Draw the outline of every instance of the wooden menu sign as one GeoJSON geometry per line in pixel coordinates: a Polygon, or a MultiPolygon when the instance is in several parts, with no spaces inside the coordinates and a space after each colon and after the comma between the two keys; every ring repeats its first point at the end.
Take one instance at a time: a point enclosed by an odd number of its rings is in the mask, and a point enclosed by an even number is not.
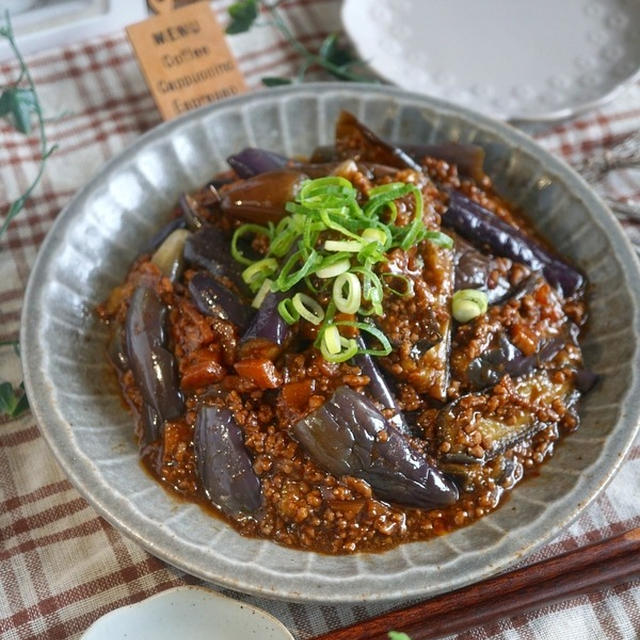
{"type": "Polygon", "coordinates": [[[165,121],[204,104],[245,92],[246,86],[233,55],[227,45],[224,34],[208,2],[198,2],[173,10],[171,1],[156,0],[150,3],[159,14],[127,27],[127,33],[153,97],[162,116],[165,121]]]}

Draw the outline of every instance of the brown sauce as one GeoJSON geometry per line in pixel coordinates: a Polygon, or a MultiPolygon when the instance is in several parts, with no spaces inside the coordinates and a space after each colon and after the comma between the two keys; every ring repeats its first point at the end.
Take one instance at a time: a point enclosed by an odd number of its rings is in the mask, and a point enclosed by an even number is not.
{"type": "MultiPolygon", "coordinates": [[[[141,448],[141,460],[153,477],[174,494],[200,504],[213,515],[223,518],[243,535],[270,539],[283,545],[325,553],[382,552],[399,544],[443,535],[487,515],[505,502],[511,490],[552,455],[559,438],[579,426],[574,405],[558,396],[550,404],[536,392],[519,396],[509,375],[481,391],[471,388],[464,375],[471,361],[496,346],[502,332],[526,355],[536,353],[544,341],[560,335],[569,321],[581,328],[587,315],[582,297],[564,300],[543,279],[518,299],[491,306],[487,314],[463,325],[454,324],[443,310],[450,303],[454,265],[451,251],[439,251],[427,242],[393,257],[388,264],[413,281],[416,295],[410,300],[390,295],[381,324],[395,345],[394,351],[379,364],[395,381],[398,404],[412,419],[412,446],[445,472],[459,479],[460,499],[451,506],[423,510],[377,500],[367,481],[349,476],[336,477],[319,467],[290,434],[291,425],[321,405],[342,384],[366,395],[367,378],[352,363],[328,364],[309,343],[313,327],[294,327],[290,346],[275,359],[275,388],[266,389],[236,371],[239,332],[232,323],[201,314],[191,301],[186,285],[196,271],[188,267],[179,281],[172,284],[144,255],[134,263],[126,280],[99,309],[101,316],[115,326],[123,324],[134,288],[142,282],[153,288],[168,308],[168,341],[176,358],[185,400],[185,415],[164,425],[160,439],[141,448]],[[262,488],[262,507],[257,514],[230,518],[210,504],[201,485],[194,456],[193,429],[199,403],[214,404],[232,410],[262,488]],[[480,410],[516,426],[524,411],[533,414],[543,427],[487,461],[482,458],[493,446],[491,439],[469,427],[480,410]],[[438,432],[443,406],[458,401],[454,420],[463,423],[459,445],[463,454],[479,461],[462,463],[446,459],[452,444],[439,441],[438,432]],[[451,347],[443,354],[431,347],[417,357],[412,350],[417,342],[433,340],[432,333],[451,330],[451,347]]],[[[529,223],[492,192],[488,179],[481,185],[459,178],[454,166],[431,158],[425,165],[430,180],[423,189],[429,226],[437,228],[446,200],[445,187],[457,188],[510,223],[531,234],[529,223]]],[[[553,383],[571,385],[572,372],[581,365],[580,347],[568,340],[542,369],[553,383]]],[[[129,369],[119,374],[123,394],[136,417],[138,439],[142,438],[141,396],[129,369]]],[[[497,261],[494,281],[502,278],[515,288],[530,275],[527,269],[503,258],[497,261]]],[[[225,229],[234,223],[212,214],[210,222],[225,229]]],[[[404,178],[399,174],[381,181],[404,178]]]]}

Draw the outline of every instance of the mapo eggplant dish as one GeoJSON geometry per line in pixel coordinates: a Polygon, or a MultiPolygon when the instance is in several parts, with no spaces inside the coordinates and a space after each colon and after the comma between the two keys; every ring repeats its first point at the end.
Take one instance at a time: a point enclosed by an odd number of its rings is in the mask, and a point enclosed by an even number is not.
{"type": "Polygon", "coordinates": [[[98,312],[114,329],[108,353],[117,371],[124,396],[136,416],[136,435],[144,465],[163,485],[210,508],[244,535],[268,538],[280,544],[327,553],[383,551],[403,542],[426,539],[468,524],[497,508],[517,483],[550,456],[558,439],[578,427],[577,401],[595,382],[595,376],[583,367],[579,338],[586,320],[585,277],[534,234],[528,222],[496,194],[482,169],[483,149],[469,144],[397,145],[383,141],[346,111],[337,120],[335,146],[316,149],[309,160],[290,159],[252,147],[228,158],[230,168],[197,192],[183,195],[170,223],[160,230],[98,312]]]}

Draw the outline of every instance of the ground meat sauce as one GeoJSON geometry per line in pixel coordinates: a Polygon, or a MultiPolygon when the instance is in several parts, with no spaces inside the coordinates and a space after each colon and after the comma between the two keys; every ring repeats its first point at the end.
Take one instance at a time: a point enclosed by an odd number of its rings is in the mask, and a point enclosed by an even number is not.
{"type": "MultiPolygon", "coordinates": [[[[335,476],[317,464],[292,435],[292,426],[325,404],[338,388],[346,387],[369,397],[387,419],[395,413],[368,392],[369,377],[353,361],[331,363],[312,345],[317,328],[309,322],[294,323],[283,349],[258,341],[241,345],[242,330],[231,320],[202,313],[190,292],[190,282],[201,269],[187,262],[177,280],[167,277],[147,253],[136,259],[126,279],[99,309],[99,314],[115,328],[111,349],[124,397],[136,415],[136,433],[145,467],[166,487],[209,508],[244,535],[271,539],[282,545],[335,554],[387,550],[399,544],[445,534],[496,510],[516,484],[552,454],[559,437],[577,428],[575,377],[582,364],[577,335],[587,319],[582,289],[566,297],[534,270],[509,258],[494,256],[486,286],[489,291],[500,283],[511,290],[490,305],[487,312],[462,325],[451,317],[451,301],[456,279],[455,250],[439,248],[426,239],[416,247],[392,250],[379,268],[390,282],[395,274],[414,292],[409,298],[386,291],[379,326],[394,347],[390,355],[374,359],[389,381],[411,432],[404,435],[414,450],[455,482],[461,495],[453,505],[423,510],[377,499],[367,480],[347,475],[335,476]],[[262,494],[260,508],[254,513],[232,515],[212,506],[202,486],[194,444],[194,430],[200,405],[228,410],[239,429],[262,494]],[[130,366],[123,332],[132,295],[141,284],[153,291],[166,309],[164,341],[174,358],[182,401],[179,411],[154,430],[145,398],[130,366]],[[514,362],[538,358],[522,376],[508,358],[508,353],[518,353],[514,362]]],[[[424,221],[427,229],[439,229],[450,189],[456,189],[530,236],[530,224],[493,193],[489,177],[478,182],[459,176],[456,166],[434,157],[422,157],[423,174],[407,169],[366,171],[362,166],[344,165],[343,172],[365,199],[373,186],[399,181],[419,184],[424,197],[424,221]]],[[[203,223],[227,233],[240,223],[218,207],[230,185],[194,193],[189,201],[203,223]]],[[[406,224],[413,215],[411,199],[398,203],[397,224],[406,224]]],[[[213,274],[240,298],[243,293],[230,273],[213,274]]],[[[255,236],[251,249],[258,257],[268,249],[262,236],[255,236]]],[[[359,333],[352,328],[344,330],[347,337],[359,333]]]]}

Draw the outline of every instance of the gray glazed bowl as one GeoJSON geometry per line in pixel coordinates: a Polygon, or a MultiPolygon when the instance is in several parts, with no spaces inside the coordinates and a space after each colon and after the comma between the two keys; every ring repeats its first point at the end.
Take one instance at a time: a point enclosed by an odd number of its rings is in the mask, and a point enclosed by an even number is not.
{"type": "Polygon", "coordinates": [[[620,227],[587,185],[565,165],[516,130],[458,107],[387,87],[325,84],[307,85],[248,95],[206,107],[154,129],[109,163],[61,212],[41,249],[30,278],[23,310],[21,340],[26,389],[37,421],[54,454],[78,490],[111,523],[156,556],[196,576],[239,591],[293,600],[342,602],[427,596],[456,588],[496,573],[557,534],[606,486],[636,435],[640,405],[638,354],[640,292],[637,261],[620,227]],[[308,154],[316,145],[331,142],[336,116],[342,107],[350,110],[388,139],[417,142],[449,139],[482,144],[487,152],[486,167],[501,194],[524,209],[559,251],[573,259],[590,277],[591,322],[584,348],[587,364],[604,378],[583,404],[583,427],[564,442],[538,475],[516,489],[507,505],[471,526],[431,541],[404,545],[386,553],[333,557],[282,548],[268,541],[243,538],[195,505],[175,500],[141,469],[132,437],[132,417],[123,407],[116,381],[103,355],[109,332],[91,312],[123,278],[135,255],[167,217],[182,191],[197,188],[225,166],[224,157],[250,144],[289,154],[308,154]]]}

